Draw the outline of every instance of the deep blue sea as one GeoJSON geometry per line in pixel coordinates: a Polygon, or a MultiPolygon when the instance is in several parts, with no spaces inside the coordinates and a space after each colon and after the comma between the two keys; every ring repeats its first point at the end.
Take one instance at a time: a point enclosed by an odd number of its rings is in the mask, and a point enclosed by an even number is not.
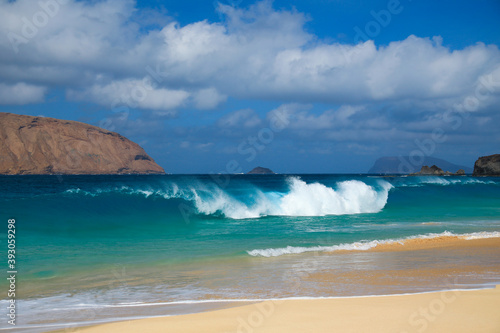
{"type": "MultiPolygon", "coordinates": [[[[328,254],[340,250],[367,250],[384,241],[411,238],[430,238],[442,235],[463,235],[469,238],[500,237],[500,178],[461,176],[437,177],[390,177],[359,175],[196,175],[106,176],[0,176],[0,220],[1,248],[5,258],[2,263],[7,276],[7,220],[16,220],[16,245],[18,326],[27,331],[40,331],[113,319],[194,312],[215,306],[222,307],[226,301],[289,297],[348,296],[421,290],[391,289],[390,283],[379,291],[371,287],[332,282],[327,289],[306,278],[312,273],[326,269],[346,270],[416,266],[426,259],[406,258],[390,259],[389,254],[365,254],[361,251],[334,259],[328,254]]],[[[9,287],[5,278],[0,284],[3,297],[9,287]]],[[[500,277],[484,276],[484,282],[491,282],[500,277]]],[[[4,297],[0,305],[3,309],[8,299],[4,297]]],[[[494,260],[484,265],[499,265],[494,260]]],[[[8,327],[3,319],[0,328],[8,327]]]]}

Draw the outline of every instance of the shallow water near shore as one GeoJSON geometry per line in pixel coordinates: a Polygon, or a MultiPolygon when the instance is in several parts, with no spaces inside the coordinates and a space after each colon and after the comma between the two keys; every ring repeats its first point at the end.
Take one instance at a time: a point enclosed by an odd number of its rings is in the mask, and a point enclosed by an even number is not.
{"type": "MultiPolygon", "coordinates": [[[[44,331],[60,327],[124,318],[189,313],[233,305],[228,300],[252,301],[271,298],[361,296],[482,287],[500,282],[500,264],[497,241],[500,234],[500,182],[499,178],[451,177],[386,177],[351,175],[171,176],[20,176],[0,177],[0,217],[4,220],[16,218],[18,281],[18,325],[25,331],[44,331]],[[376,247],[392,241],[402,243],[409,239],[436,240],[457,235],[466,239],[490,240],[478,248],[450,246],[409,251],[374,251],[376,247]]],[[[2,247],[6,248],[6,228],[2,232],[2,247]]],[[[3,280],[0,286],[3,290],[8,286],[3,280]]],[[[0,328],[8,328],[2,321],[0,328]]]]}

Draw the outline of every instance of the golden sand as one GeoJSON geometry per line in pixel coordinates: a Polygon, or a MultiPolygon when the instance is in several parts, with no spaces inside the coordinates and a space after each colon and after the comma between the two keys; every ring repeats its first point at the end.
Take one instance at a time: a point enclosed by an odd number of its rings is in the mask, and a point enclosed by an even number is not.
{"type": "Polygon", "coordinates": [[[268,301],[251,305],[209,312],[187,315],[112,323],[78,329],[74,332],[97,333],[168,332],[185,333],[219,333],[224,332],[251,333],[340,332],[396,332],[400,333],[421,332],[452,332],[456,333],[485,332],[500,333],[500,285],[494,289],[440,292],[423,294],[335,299],[268,301]]]}
{"type": "Polygon", "coordinates": [[[345,250],[335,251],[335,253],[355,252],[362,251],[384,252],[395,251],[413,251],[418,250],[438,248],[455,247],[459,248],[468,247],[468,248],[475,247],[493,246],[496,247],[500,246],[500,237],[496,237],[481,239],[467,239],[462,236],[438,236],[440,237],[428,238],[418,238],[389,242],[380,244],[368,250],[345,250]]]}

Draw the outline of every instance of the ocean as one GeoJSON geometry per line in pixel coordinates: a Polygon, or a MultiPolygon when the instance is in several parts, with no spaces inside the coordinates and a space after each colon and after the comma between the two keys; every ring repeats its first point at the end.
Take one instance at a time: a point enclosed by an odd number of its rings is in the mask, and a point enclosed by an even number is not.
{"type": "MultiPolygon", "coordinates": [[[[16,297],[17,331],[40,332],[61,328],[71,331],[76,326],[120,319],[189,313],[267,299],[291,298],[344,297],[429,291],[450,288],[475,288],[500,282],[500,275],[491,268],[500,266],[498,257],[457,251],[444,251],[437,258],[435,251],[420,251],[409,256],[406,252],[372,252],[367,250],[391,240],[426,239],[456,235],[470,239],[500,237],[500,179],[492,177],[448,176],[391,177],[343,174],[339,175],[260,175],[0,176],[0,207],[2,263],[7,278],[8,220],[15,219],[16,259],[16,297]],[[472,276],[444,275],[422,281],[409,277],[401,284],[383,272],[421,271],[436,266],[446,268],[448,264],[456,266],[481,265],[483,269],[472,276]],[[376,272],[383,277],[377,285],[358,280],[352,272],[376,272]],[[336,279],[321,278],[322,274],[335,272],[336,279]]],[[[6,296],[10,285],[5,278],[0,282],[2,317],[7,318],[9,300],[6,296]]],[[[11,328],[6,320],[0,320],[0,329],[11,328]]]]}

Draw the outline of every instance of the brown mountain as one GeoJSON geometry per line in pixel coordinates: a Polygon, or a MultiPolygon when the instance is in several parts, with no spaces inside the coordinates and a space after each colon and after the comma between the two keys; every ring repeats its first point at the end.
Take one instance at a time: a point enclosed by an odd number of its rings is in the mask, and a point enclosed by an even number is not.
{"type": "Polygon", "coordinates": [[[60,120],[52,118],[26,116],[7,113],[0,113],[0,174],[12,175],[17,174],[163,174],[164,170],[138,145],[117,133],[79,122],[60,120]]]}

